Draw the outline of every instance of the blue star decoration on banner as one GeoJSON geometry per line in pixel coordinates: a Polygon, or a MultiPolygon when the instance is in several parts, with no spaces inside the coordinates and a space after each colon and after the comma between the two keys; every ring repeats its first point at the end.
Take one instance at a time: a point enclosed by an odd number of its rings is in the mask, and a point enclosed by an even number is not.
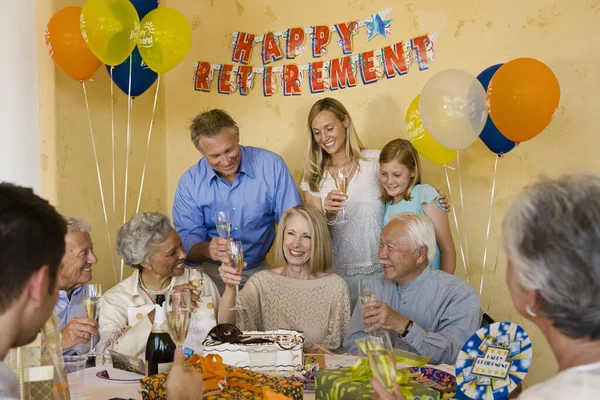
{"type": "Polygon", "coordinates": [[[383,19],[379,13],[370,16],[368,21],[364,22],[367,27],[367,42],[377,35],[387,38],[387,34],[391,34],[391,22],[393,18],[387,19],[383,19]]]}

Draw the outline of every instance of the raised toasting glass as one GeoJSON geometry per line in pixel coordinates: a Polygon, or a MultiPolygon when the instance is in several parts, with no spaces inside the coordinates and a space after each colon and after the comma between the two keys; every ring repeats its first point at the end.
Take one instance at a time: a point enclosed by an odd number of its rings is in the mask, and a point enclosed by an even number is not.
{"type": "Polygon", "coordinates": [[[203,270],[200,268],[189,268],[188,282],[196,287],[200,293],[200,297],[202,294],[204,282],[204,277],[203,270]]]}
{"type": "MultiPolygon", "coordinates": [[[[87,315],[91,320],[97,321],[99,313],[100,301],[102,294],[102,289],[101,284],[85,284],[83,288],[84,294],[84,307],[87,315]]],[[[95,357],[96,355],[94,340],[95,337],[92,335],[90,342],[90,350],[87,355],[90,357],[95,357]]]]}
{"type": "MultiPolygon", "coordinates": [[[[334,180],[337,190],[341,191],[347,196],[349,181],[349,169],[346,167],[339,167],[334,170],[334,174],[333,176],[334,180]]],[[[345,206],[342,210],[342,220],[345,221],[346,219],[346,211],[345,206]]]]}
{"type": "MultiPolygon", "coordinates": [[[[232,268],[236,268],[236,274],[241,275],[242,270],[244,261],[243,252],[242,241],[230,241],[227,245],[227,253],[232,268]]],[[[229,310],[243,310],[246,308],[241,305],[239,298],[239,285],[236,285],[236,305],[229,310]]]]}
{"type": "Polygon", "coordinates": [[[230,237],[230,227],[231,227],[229,211],[227,207],[216,207],[214,214],[214,220],[217,230],[219,237],[226,239],[230,237]]]}
{"type": "Polygon", "coordinates": [[[374,279],[359,279],[359,297],[362,305],[375,300],[374,279]]]}
{"type": "Polygon", "coordinates": [[[173,291],[167,294],[166,307],[167,320],[169,328],[169,332],[173,341],[177,347],[182,347],[187,335],[189,328],[192,310],[191,301],[191,295],[189,290],[183,291],[173,291]]]}
{"type": "Polygon", "coordinates": [[[365,337],[365,350],[370,367],[374,376],[387,390],[391,390],[396,380],[396,366],[394,352],[388,332],[384,330],[379,330],[365,337]]]}

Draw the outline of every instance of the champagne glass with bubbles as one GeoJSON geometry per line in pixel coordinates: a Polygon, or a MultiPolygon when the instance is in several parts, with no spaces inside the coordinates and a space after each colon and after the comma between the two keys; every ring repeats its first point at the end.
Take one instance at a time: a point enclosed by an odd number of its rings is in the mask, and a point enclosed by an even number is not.
{"type": "MultiPolygon", "coordinates": [[[[243,249],[241,241],[230,241],[227,245],[227,253],[232,268],[236,268],[236,274],[240,276],[243,268],[243,249]]],[[[241,305],[239,298],[239,285],[236,285],[236,305],[229,310],[243,310],[246,308],[241,305]]]]}
{"type": "Polygon", "coordinates": [[[191,297],[189,289],[184,291],[173,291],[168,293],[166,301],[166,309],[168,326],[170,335],[177,347],[182,347],[188,333],[192,309],[191,302],[191,297]]]}
{"type": "MultiPolygon", "coordinates": [[[[97,321],[99,313],[100,301],[102,294],[102,289],[101,284],[88,284],[90,283],[84,285],[83,289],[84,293],[84,308],[88,317],[89,318],[95,321],[97,321]]],[[[94,357],[96,356],[96,354],[93,334],[90,340],[90,350],[87,356],[94,357]]]]}
{"type": "Polygon", "coordinates": [[[202,294],[204,282],[204,277],[203,270],[200,268],[189,268],[188,282],[196,287],[200,293],[200,297],[202,294]]]}
{"type": "MultiPolygon", "coordinates": [[[[346,167],[339,167],[334,170],[334,176],[333,176],[336,187],[336,189],[343,193],[347,196],[349,180],[349,169],[346,167]]],[[[346,221],[346,209],[345,206],[342,210],[342,220],[346,221]]]]}
{"type": "Polygon", "coordinates": [[[375,300],[374,280],[370,279],[359,279],[359,294],[360,300],[362,305],[375,300]]]}
{"type": "Polygon", "coordinates": [[[197,288],[198,292],[199,290],[200,302],[202,302],[202,294],[204,283],[204,277],[203,270],[200,268],[194,268],[190,267],[189,269],[188,267],[189,272],[188,279],[188,283],[193,285],[197,288]]]}
{"type": "Polygon", "coordinates": [[[375,300],[375,296],[374,281],[373,279],[360,279],[358,285],[359,298],[362,305],[375,300]]]}
{"type": "Polygon", "coordinates": [[[365,350],[370,367],[374,376],[387,390],[391,390],[396,380],[396,365],[394,352],[388,332],[384,330],[380,330],[373,333],[369,336],[365,337],[365,350]]]}
{"type": "Polygon", "coordinates": [[[214,220],[219,237],[226,239],[230,237],[230,215],[229,211],[227,207],[216,207],[214,214],[214,220]]]}

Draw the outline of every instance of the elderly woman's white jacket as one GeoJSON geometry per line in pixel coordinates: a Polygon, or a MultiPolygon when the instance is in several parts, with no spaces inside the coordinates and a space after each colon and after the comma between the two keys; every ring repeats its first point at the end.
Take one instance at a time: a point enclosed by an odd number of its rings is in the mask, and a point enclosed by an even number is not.
{"type": "MultiPolygon", "coordinates": [[[[138,286],[140,272],[136,269],[130,277],[125,279],[105,293],[101,300],[99,317],[100,333],[100,340],[96,347],[99,354],[103,353],[107,348],[137,358],[144,359],[147,340],[152,328],[148,314],[154,309],[155,305],[145,291],[138,286]]],[[[217,287],[207,274],[204,275],[203,297],[210,296],[214,305],[214,311],[216,317],[220,298],[217,287]]],[[[172,286],[175,286],[188,283],[188,270],[187,267],[183,275],[174,277],[172,286]]]]}

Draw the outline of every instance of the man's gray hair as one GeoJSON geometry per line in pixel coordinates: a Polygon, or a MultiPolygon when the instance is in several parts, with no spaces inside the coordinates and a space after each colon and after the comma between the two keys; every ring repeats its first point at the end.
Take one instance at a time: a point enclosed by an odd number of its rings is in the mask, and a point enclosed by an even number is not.
{"type": "Polygon", "coordinates": [[[190,125],[190,132],[192,141],[196,147],[200,148],[200,138],[203,137],[212,138],[220,134],[223,129],[228,128],[233,129],[237,136],[238,128],[236,123],[230,115],[226,111],[218,109],[211,109],[213,110],[206,111],[194,117],[190,125]]]}
{"type": "Polygon", "coordinates": [[[404,222],[406,226],[406,230],[409,240],[413,246],[413,251],[422,246],[427,246],[428,250],[427,255],[428,263],[432,262],[436,252],[436,242],[435,231],[432,223],[428,217],[424,215],[412,212],[404,212],[392,216],[389,222],[396,220],[404,222]]]}
{"type": "Polygon", "coordinates": [[[85,233],[90,233],[92,229],[89,223],[85,220],[80,218],[74,217],[64,217],[67,224],[67,234],[72,233],[80,232],[85,233]]]}
{"type": "Polygon", "coordinates": [[[159,243],[165,240],[171,228],[171,222],[168,216],[159,212],[140,212],[120,228],[117,233],[117,249],[121,257],[125,263],[133,267],[139,268],[140,265],[148,260],[150,255],[150,245],[154,243],[159,243]]]}
{"type": "Polygon", "coordinates": [[[587,338],[600,341],[600,176],[592,174],[578,173],[563,176],[557,179],[545,179],[526,187],[513,203],[505,216],[503,224],[504,247],[509,261],[513,267],[517,281],[524,287],[538,292],[543,300],[540,310],[561,333],[573,338],[587,338]]]}

